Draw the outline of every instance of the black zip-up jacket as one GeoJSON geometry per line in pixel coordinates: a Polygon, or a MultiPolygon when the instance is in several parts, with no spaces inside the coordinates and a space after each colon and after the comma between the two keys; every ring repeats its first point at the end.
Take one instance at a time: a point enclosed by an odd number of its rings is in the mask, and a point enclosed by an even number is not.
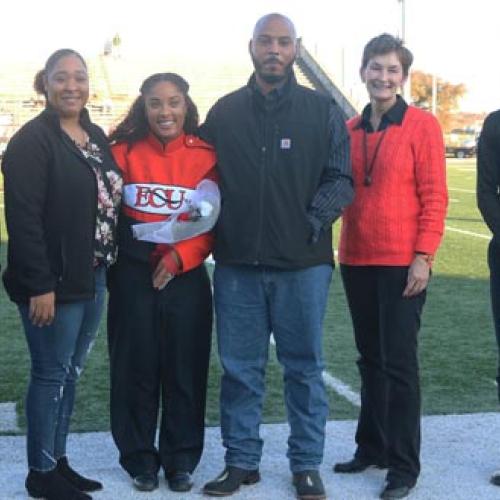
{"type": "Polygon", "coordinates": [[[478,143],[477,166],[477,200],[479,209],[486,223],[493,234],[496,243],[500,246],[500,109],[488,115],[484,122],[478,143]]]}
{"type": "MultiPolygon", "coordinates": [[[[97,183],[94,171],[68,136],[62,131],[57,113],[48,107],[36,117],[24,125],[10,140],[2,162],[2,171],[4,176],[5,212],[9,237],[8,246],[7,267],[3,276],[4,285],[11,299],[17,303],[28,302],[30,297],[54,291],[58,302],[70,302],[88,299],[94,297],[94,275],[93,271],[97,198],[97,183]]],[[[119,172],[110,152],[105,134],[98,126],[91,123],[87,111],[83,109],[80,121],[92,141],[98,145],[103,154],[102,173],[111,169],[119,172]]]]}
{"type": "Polygon", "coordinates": [[[214,256],[217,262],[224,264],[263,265],[286,269],[297,269],[325,263],[333,263],[331,225],[353,198],[349,145],[349,138],[341,112],[331,98],[299,85],[293,74],[285,85],[265,96],[259,91],[253,75],[246,86],[220,99],[208,113],[206,121],[200,129],[201,137],[215,146],[222,199],[222,209],[216,229],[214,256]]]}

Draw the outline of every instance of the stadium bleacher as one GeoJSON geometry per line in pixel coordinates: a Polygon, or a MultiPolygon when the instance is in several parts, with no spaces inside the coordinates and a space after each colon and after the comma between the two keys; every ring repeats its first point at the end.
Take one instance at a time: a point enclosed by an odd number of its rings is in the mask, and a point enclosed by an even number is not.
{"type": "MultiPolygon", "coordinates": [[[[190,93],[198,108],[201,121],[218,98],[245,84],[252,71],[251,61],[246,59],[238,62],[211,59],[207,60],[181,58],[173,56],[162,60],[137,59],[101,54],[87,59],[91,89],[88,108],[93,120],[107,132],[122,119],[138,93],[141,82],[152,73],[168,71],[181,74],[190,84],[190,93]]],[[[32,62],[17,63],[4,67],[0,71],[0,149],[20,126],[38,114],[44,108],[44,100],[34,92],[32,85],[34,77],[39,67],[32,62]]],[[[295,69],[299,82],[309,87],[315,88],[302,69],[303,65],[296,64],[295,69]]]]}

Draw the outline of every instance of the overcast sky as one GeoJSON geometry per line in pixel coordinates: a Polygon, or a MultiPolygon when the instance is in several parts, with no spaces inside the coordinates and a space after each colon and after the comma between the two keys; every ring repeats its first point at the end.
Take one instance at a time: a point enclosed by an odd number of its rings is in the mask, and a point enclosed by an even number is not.
{"type": "MultiPolygon", "coordinates": [[[[88,57],[101,52],[105,41],[118,31],[121,35],[124,55],[146,54],[150,58],[174,52],[181,54],[198,54],[219,59],[240,57],[247,58],[247,43],[257,18],[274,10],[289,15],[297,26],[298,35],[303,37],[304,43],[348,90],[359,94],[363,89],[359,82],[358,69],[363,46],[373,36],[385,31],[401,36],[402,26],[401,3],[397,0],[246,0],[192,0],[181,2],[146,0],[135,2],[123,0],[87,0],[75,3],[59,0],[40,1],[26,0],[4,0],[1,7],[0,48],[0,64],[7,60],[44,62],[51,51],[64,46],[75,48],[88,57]]],[[[500,66],[497,61],[500,44],[498,0],[476,0],[472,3],[455,0],[406,0],[405,34],[408,46],[415,56],[414,68],[436,73],[441,77],[454,83],[465,83],[469,94],[462,104],[464,110],[489,111],[500,107],[500,66]]]]}

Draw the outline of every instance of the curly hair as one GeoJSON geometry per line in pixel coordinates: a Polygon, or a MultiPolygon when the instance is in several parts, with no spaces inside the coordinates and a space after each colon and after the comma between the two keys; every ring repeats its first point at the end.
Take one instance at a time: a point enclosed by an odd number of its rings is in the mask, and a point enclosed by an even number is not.
{"type": "Polygon", "coordinates": [[[392,52],[396,53],[402,66],[404,77],[408,76],[409,69],[413,61],[413,55],[410,50],[405,47],[402,40],[387,33],[384,33],[371,39],[364,47],[362,58],[361,69],[363,70],[367,67],[369,60],[378,55],[384,55],[392,52]]]}
{"type": "Polygon", "coordinates": [[[157,73],[148,77],[142,84],[140,88],[140,94],[133,103],[126,116],[117,126],[112,132],[109,137],[110,143],[125,142],[130,146],[136,142],[145,138],[148,134],[150,129],[145,110],[145,96],[149,93],[155,85],[161,82],[170,82],[181,92],[185,99],[187,108],[183,129],[186,134],[193,134],[198,127],[199,117],[197,108],[188,93],[189,89],[189,85],[187,81],[179,75],[175,73],[157,73]]]}
{"type": "Polygon", "coordinates": [[[45,82],[47,75],[51,72],[58,62],[61,59],[68,56],[74,56],[78,58],[82,63],[86,70],[87,68],[87,64],[83,57],[76,51],[72,49],[64,48],[65,49],[60,49],[51,54],[47,60],[43,69],[37,72],[35,76],[33,85],[34,89],[38,94],[43,95],[47,98],[47,94],[45,88],[45,82]]]}

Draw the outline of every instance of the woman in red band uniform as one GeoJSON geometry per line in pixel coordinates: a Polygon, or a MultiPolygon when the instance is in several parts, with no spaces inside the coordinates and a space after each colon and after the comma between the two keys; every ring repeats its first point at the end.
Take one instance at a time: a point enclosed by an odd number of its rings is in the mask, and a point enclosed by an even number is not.
{"type": "Polygon", "coordinates": [[[435,117],[427,112],[407,104],[396,92],[405,84],[413,57],[401,41],[385,33],[373,39],[365,46],[360,73],[371,100],[360,116],[354,117],[348,124],[351,140],[353,171],[356,190],[355,201],[344,211],[339,250],[341,272],[352,318],[356,343],[360,356],[358,362],[361,379],[361,409],[356,435],[357,448],[353,460],[335,465],[334,471],[348,473],[360,472],[370,466],[388,467],[387,482],[380,498],[388,499],[405,497],[415,485],[420,471],[420,397],[417,348],[417,339],[433,257],[442,239],[447,202],[445,171],[445,155],[441,129],[435,117]]]}
{"type": "Polygon", "coordinates": [[[134,486],[141,491],[151,491],[158,487],[158,470],[162,467],[171,490],[188,491],[192,486],[191,475],[198,463],[203,449],[206,389],[211,340],[212,314],[212,299],[209,279],[203,263],[211,251],[213,236],[207,233],[170,245],[134,240],[131,226],[138,223],[163,221],[181,208],[202,179],[215,179],[215,155],[212,147],[192,135],[198,124],[198,111],[188,94],[189,84],[177,74],[163,73],[150,76],[142,84],[139,95],[126,117],[111,135],[113,155],[122,171],[124,182],[123,202],[118,231],[119,253],[117,263],[110,274],[109,287],[108,335],[111,369],[111,421],[112,433],[120,454],[120,463],[133,479],[134,486]],[[161,410],[159,447],[154,447],[160,402],[161,410]]]}

